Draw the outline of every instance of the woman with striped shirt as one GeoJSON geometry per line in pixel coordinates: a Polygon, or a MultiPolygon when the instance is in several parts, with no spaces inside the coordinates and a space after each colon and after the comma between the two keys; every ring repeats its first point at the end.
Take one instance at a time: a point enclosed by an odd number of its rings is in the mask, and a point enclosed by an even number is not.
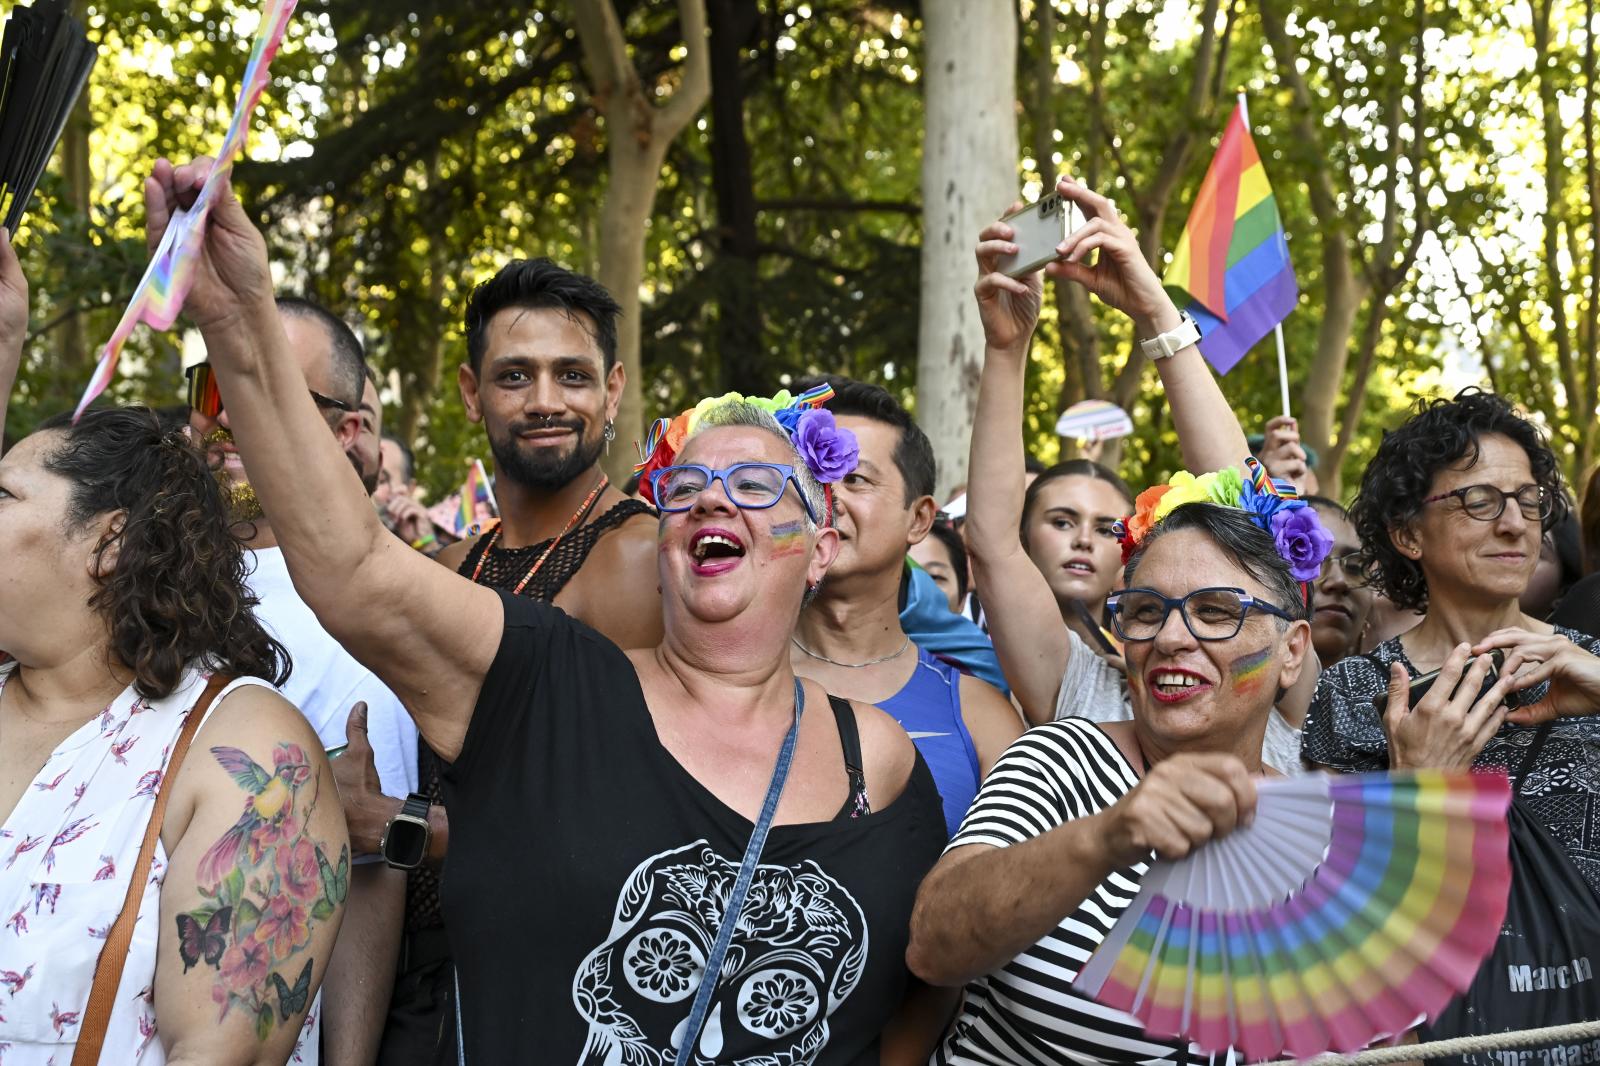
{"type": "Polygon", "coordinates": [[[997,1066],[1015,1063],[1143,1063],[1187,1061],[1187,1048],[1146,1036],[1134,1018],[1099,1005],[1071,988],[1076,975],[1134,897],[1152,854],[1173,859],[1249,820],[1255,801],[1254,777],[1263,773],[1262,740],[1276,695],[1298,678],[1310,640],[1301,585],[1253,511],[1197,502],[1177,506],[1146,533],[1126,569],[1126,587],[1109,600],[1114,626],[1125,645],[1133,720],[1099,724],[1072,716],[1030,729],[997,763],[940,862],[923,882],[914,913],[908,960],[915,974],[933,985],[966,987],[965,1005],[932,1061],[941,1066],[997,1066]]]}

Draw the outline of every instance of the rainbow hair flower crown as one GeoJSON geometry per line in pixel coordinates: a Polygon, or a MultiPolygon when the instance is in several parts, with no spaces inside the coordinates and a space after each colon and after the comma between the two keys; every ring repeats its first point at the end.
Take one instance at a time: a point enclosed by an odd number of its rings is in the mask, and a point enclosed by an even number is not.
{"type": "Polygon", "coordinates": [[[734,402],[769,411],[788,435],[811,474],[823,485],[830,521],[832,510],[831,485],[855,470],[859,460],[859,447],[854,433],[837,425],[832,413],[821,406],[834,397],[833,387],[823,383],[795,397],[783,389],[770,398],[748,397],[734,391],[705,400],[671,419],[659,418],[651,426],[642,445],[637,446],[642,460],[633,468],[639,477],[639,495],[655,506],[653,476],[656,471],[673,464],[684,444],[711,410],[734,402]]]}
{"type": "Polygon", "coordinates": [[[1235,467],[1196,476],[1183,470],[1173,476],[1167,484],[1151,487],[1137,496],[1134,515],[1116,524],[1117,536],[1123,547],[1124,564],[1132,558],[1153,528],[1179,507],[1191,503],[1205,503],[1245,511],[1259,527],[1271,534],[1280,556],[1288,563],[1293,577],[1302,583],[1316,580],[1334,542],[1314,511],[1289,482],[1273,480],[1259,461],[1253,455],[1244,461],[1248,480],[1235,467]]]}

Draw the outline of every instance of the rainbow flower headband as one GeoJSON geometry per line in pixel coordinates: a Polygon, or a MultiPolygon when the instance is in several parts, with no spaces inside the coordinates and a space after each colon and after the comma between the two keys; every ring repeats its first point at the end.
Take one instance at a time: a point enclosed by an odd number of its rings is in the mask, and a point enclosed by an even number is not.
{"type": "Polygon", "coordinates": [[[1281,557],[1289,564],[1293,578],[1304,583],[1316,580],[1334,542],[1316,514],[1290,483],[1273,480],[1259,461],[1253,456],[1244,460],[1248,480],[1234,467],[1197,476],[1181,470],[1167,484],[1154,486],[1139,494],[1135,502],[1135,514],[1117,524],[1117,535],[1123,546],[1124,564],[1132,557],[1152,529],[1180,506],[1192,503],[1208,503],[1247,512],[1258,526],[1271,534],[1281,557]]]}
{"type": "Polygon", "coordinates": [[[829,517],[832,512],[831,486],[854,470],[859,462],[859,447],[854,433],[838,426],[832,414],[821,406],[834,397],[832,386],[823,383],[795,397],[783,389],[771,398],[747,397],[735,391],[705,399],[672,419],[658,418],[651,426],[642,445],[637,446],[642,459],[633,469],[640,476],[639,494],[654,506],[654,472],[672,464],[686,441],[709,411],[729,403],[741,403],[770,412],[789,436],[809,471],[824,488],[829,517]]]}

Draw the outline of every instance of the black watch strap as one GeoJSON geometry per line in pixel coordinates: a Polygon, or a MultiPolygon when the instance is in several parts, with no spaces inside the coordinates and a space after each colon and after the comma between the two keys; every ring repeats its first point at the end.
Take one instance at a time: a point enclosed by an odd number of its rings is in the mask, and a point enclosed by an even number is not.
{"type": "Polygon", "coordinates": [[[410,816],[426,819],[431,803],[426,795],[419,793],[410,793],[406,798],[399,813],[410,816]]]}

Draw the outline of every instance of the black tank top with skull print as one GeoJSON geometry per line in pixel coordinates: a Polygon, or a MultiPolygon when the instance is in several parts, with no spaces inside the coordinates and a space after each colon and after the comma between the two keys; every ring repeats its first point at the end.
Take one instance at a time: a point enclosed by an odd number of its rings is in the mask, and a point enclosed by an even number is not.
{"type": "MultiPolygon", "coordinates": [[[[752,827],[685,771],[659,741],[632,664],[614,645],[560,610],[501,592],[506,628],[457,760],[443,772],[452,833],[443,886],[444,915],[459,973],[466,1062],[575,1064],[672,1062],[752,827]]],[[[946,838],[941,801],[920,755],[903,794],[883,808],[863,814],[851,800],[828,822],[773,827],[720,974],[709,1017],[689,1060],[699,1065],[738,1062],[876,1064],[879,1035],[904,999],[910,913],[919,881],[940,855],[946,838]]],[[[847,751],[854,736],[854,717],[842,703],[841,734],[847,751]]]]}

